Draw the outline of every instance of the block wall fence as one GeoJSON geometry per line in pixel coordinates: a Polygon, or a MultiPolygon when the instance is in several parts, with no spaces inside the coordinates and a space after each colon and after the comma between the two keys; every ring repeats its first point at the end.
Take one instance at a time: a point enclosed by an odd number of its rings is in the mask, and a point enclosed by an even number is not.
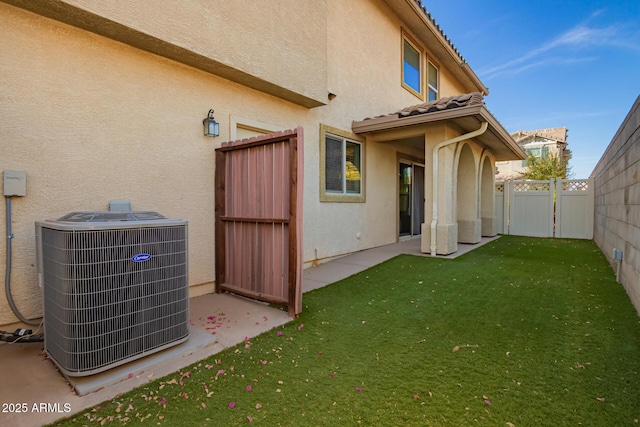
{"type": "Polygon", "coordinates": [[[640,96],[639,96],[599,161],[592,173],[595,190],[594,240],[601,249],[618,275],[618,279],[626,290],[638,313],[640,313],[640,184],[639,180],[640,170],[640,96]],[[613,249],[622,250],[622,261],[614,259],[613,249]]]}

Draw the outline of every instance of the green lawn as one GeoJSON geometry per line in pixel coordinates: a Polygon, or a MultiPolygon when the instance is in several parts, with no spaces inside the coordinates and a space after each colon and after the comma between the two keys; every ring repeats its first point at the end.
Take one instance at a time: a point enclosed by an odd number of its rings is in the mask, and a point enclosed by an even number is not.
{"type": "Polygon", "coordinates": [[[592,241],[526,238],[506,236],[454,260],[400,256],[340,282],[304,295],[304,312],[297,320],[167,377],[157,380],[55,425],[136,424],[175,426],[190,425],[341,426],[345,425],[384,426],[434,425],[537,426],[587,425],[596,426],[638,425],[640,414],[640,319],[600,250],[592,241]]]}

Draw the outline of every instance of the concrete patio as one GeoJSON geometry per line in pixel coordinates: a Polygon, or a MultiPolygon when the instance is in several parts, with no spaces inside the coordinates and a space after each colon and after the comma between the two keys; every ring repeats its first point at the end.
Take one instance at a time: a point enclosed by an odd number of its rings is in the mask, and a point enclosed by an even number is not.
{"type": "MultiPolygon", "coordinates": [[[[23,426],[40,426],[78,412],[208,357],[250,338],[287,323],[291,320],[285,311],[270,307],[264,304],[227,294],[209,294],[190,299],[190,337],[186,342],[99,374],[87,377],[65,378],[44,354],[42,343],[0,343],[0,358],[5,369],[0,388],[0,425],[23,426]],[[26,404],[26,413],[15,412],[10,404],[26,404]]],[[[412,239],[359,252],[304,270],[303,292],[307,292],[343,279],[401,254],[428,256],[420,253],[420,239],[412,239]]],[[[459,245],[459,250],[453,255],[443,258],[455,258],[496,238],[484,238],[478,245],[459,245]]]]}

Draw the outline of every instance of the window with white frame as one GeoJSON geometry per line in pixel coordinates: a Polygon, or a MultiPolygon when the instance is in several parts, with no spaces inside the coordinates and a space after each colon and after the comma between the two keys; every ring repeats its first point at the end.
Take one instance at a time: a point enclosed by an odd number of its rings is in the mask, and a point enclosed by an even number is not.
{"type": "Polygon", "coordinates": [[[352,202],[364,202],[364,148],[363,142],[350,137],[349,132],[345,132],[323,125],[321,129],[321,201],[352,202]]]}
{"type": "Polygon", "coordinates": [[[439,75],[438,68],[428,60],[427,69],[427,77],[428,97],[427,101],[429,102],[437,100],[439,97],[438,92],[439,94],[439,75]]]}
{"type": "Polygon", "coordinates": [[[415,95],[422,98],[422,80],[423,76],[422,69],[422,53],[418,46],[405,36],[403,36],[402,67],[402,85],[404,87],[415,95]]]}

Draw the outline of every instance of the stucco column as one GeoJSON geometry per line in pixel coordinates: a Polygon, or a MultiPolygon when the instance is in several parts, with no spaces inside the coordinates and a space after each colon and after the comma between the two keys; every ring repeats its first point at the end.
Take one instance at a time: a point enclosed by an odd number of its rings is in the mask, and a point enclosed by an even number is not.
{"type": "Polygon", "coordinates": [[[476,158],[473,152],[471,145],[466,142],[461,142],[457,154],[457,160],[454,164],[453,174],[455,175],[456,179],[455,189],[456,217],[458,225],[458,241],[461,243],[473,244],[478,243],[481,239],[481,221],[479,213],[479,193],[477,172],[478,168],[476,158]]]}
{"type": "Polygon", "coordinates": [[[481,226],[481,232],[482,236],[487,237],[492,237],[497,235],[497,227],[496,223],[497,219],[494,215],[494,217],[485,217],[481,218],[482,225],[481,226]]]}
{"type": "MultiPolygon", "coordinates": [[[[454,204],[453,177],[452,173],[455,155],[456,143],[450,146],[446,146],[440,149],[438,156],[437,193],[437,211],[438,219],[436,227],[436,253],[439,255],[447,255],[457,251],[458,247],[458,225],[455,216],[454,204]]],[[[432,197],[425,197],[427,200],[425,207],[425,223],[422,228],[421,252],[430,253],[431,229],[430,225],[432,218],[432,197]]],[[[431,196],[433,173],[425,173],[425,196],[431,196]]],[[[432,146],[428,151],[434,152],[432,146]]]]}
{"type": "Polygon", "coordinates": [[[459,234],[459,242],[462,243],[474,244],[478,243],[481,239],[481,229],[482,223],[480,219],[468,220],[464,220],[460,219],[462,220],[458,220],[459,234]]]}

